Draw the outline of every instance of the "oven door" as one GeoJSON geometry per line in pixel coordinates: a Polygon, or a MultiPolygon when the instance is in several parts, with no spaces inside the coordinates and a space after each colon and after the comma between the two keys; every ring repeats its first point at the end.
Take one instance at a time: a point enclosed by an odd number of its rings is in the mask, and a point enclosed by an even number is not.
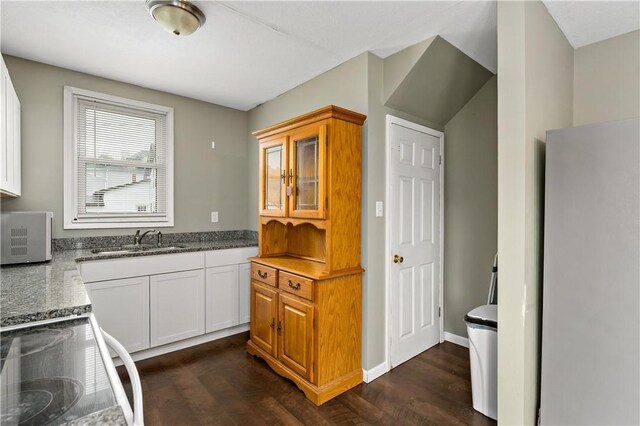
{"type": "MultiPolygon", "coordinates": [[[[132,425],[135,419],[104,339],[93,315],[85,314],[80,316],[34,322],[0,329],[0,399],[0,421],[3,425],[32,424],[55,425],[80,422],[109,420],[110,423],[132,425]]],[[[141,421],[141,412],[137,418],[141,421]]]]}

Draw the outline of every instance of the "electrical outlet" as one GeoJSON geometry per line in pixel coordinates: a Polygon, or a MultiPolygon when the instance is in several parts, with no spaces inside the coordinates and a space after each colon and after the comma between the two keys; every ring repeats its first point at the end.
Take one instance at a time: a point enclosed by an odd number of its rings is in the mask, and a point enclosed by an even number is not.
{"type": "Polygon", "coordinates": [[[381,201],[376,201],[376,206],[375,213],[376,217],[383,217],[383,202],[381,201]]]}
{"type": "Polygon", "coordinates": [[[217,223],[219,219],[218,216],[218,212],[211,212],[211,222],[213,223],[217,223]]]}

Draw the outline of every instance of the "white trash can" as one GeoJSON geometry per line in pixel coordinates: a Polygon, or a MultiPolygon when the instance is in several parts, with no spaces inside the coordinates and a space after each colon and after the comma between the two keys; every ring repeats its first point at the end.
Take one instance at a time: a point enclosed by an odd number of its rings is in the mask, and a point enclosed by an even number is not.
{"type": "Polygon", "coordinates": [[[469,349],[471,376],[473,408],[492,419],[497,420],[497,305],[482,305],[469,312],[465,317],[469,340],[469,349]]]}

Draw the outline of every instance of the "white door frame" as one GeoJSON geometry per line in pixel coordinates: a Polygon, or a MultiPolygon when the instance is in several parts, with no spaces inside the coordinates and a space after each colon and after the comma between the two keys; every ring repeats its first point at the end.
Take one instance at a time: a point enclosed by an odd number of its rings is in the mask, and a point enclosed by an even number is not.
{"type": "Polygon", "coordinates": [[[444,342],[444,318],[443,287],[443,276],[444,206],[444,133],[400,118],[392,115],[386,114],[385,160],[385,229],[385,362],[387,371],[391,370],[390,355],[390,348],[391,344],[390,333],[390,265],[391,253],[390,248],[391,234],[390,236],[389,207],[391,197],[390,190],[391,128],[392,123],[398,125],[434,136],[440,138],[440,152],[441,160],[439,177],[440,179],[440,224],[440,243],[439,275],[438,279],[440,291],[439,292],[439,304],[440,310],[439,325],[440,343],[444,342]]]}

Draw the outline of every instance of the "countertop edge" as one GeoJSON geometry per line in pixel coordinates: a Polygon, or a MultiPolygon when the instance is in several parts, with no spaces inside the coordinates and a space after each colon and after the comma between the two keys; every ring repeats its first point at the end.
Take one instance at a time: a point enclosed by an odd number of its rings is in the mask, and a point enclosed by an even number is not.
{"type": "Polygon", "coordinates": [[[74,306],[26,314],[22,314],[4,318],[0,322],[0,327],[6,327],[51,319],[74,316],[92,312],[92,305],[92,303],[74,306]]]}

